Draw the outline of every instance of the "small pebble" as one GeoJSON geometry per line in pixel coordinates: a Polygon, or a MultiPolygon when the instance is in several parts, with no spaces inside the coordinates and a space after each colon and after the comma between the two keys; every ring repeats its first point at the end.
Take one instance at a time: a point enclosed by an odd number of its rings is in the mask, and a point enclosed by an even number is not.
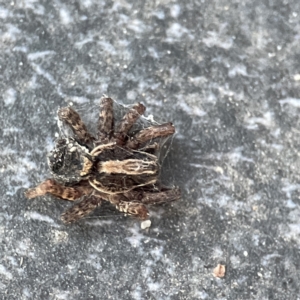
{"type": "Polygon", "coordinates": [[[142,222],[141,223],[141,229],[145,229],[150,227],[151,225],[151,221],[150,220],[146,220],[142,222]]]}

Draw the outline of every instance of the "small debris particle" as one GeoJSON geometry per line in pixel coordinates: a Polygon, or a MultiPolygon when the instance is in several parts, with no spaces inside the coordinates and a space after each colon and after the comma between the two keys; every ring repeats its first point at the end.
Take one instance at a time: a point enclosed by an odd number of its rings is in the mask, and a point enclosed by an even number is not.
{"type": "Polygon", "coordinates": [[[218,264],[216,268],[213,271],[213,275],[216,277],[221,278],[225,276],[226,269],[225,265],[218,264]]]}
{"type": "Polygon", "coordinates": [[[262,273],[258,272],[257,274],[259,277],[263,277],[262,273]]]}
{"type": "Polygon", "coordinates": [[[145,229],[150,227],[151,225],[151,220],[146,220],[142,222],[141,223],[141,229],[145,229]]]}
{"type": "Polygon", "coordinates": [[[294,77],[295,82],[296,81],[300,81],[300,74],[295,74],[294,77]]]}

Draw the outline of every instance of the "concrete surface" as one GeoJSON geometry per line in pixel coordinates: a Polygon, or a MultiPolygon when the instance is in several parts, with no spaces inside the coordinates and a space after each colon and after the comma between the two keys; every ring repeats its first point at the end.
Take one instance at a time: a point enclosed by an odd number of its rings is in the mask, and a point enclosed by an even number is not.
{"type": "Polygon", "coordinates": [[[59,1],[34,0],[2,1],[0,5],[0,167],[1,175],[0,224],[0,299],[10,299],[286,299],[300,299],[299,285],[300,277],[300,119],[300,2],[296,0],[147,1],[59,1]],[[151,211],[152,226],[147,230],[141,230],[139,221],[116,214],[104,215],[99,209],[89,218],[71,226],[63,225],[58,216],[71,204],[48,197],[26,200],[23,194],[25,189],[35,185],[49,176],[46,160],[47,153],[52,147],[57,129],[55,117],[57,109],[71,101],[78,106],[97,101],[104,93],[123,103],[142,101],[147,107],[147,114],[153,114],[158,121],[173,121],[178,131],[165,164],[164,179],[181,187],[183,196],[181,201],[171,206],[159,207],[151,211]],[[218,263],[226,266],[225,278],[215,278],[212,274],[218,263]]]}

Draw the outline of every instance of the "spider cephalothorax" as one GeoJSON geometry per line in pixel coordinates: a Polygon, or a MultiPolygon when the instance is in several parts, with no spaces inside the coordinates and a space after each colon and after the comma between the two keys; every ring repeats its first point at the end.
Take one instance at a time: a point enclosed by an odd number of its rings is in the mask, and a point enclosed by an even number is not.
{"type": "Polygon", "coordinates": [[[32,198],[49,193],[59,198],[73,201],[81,198],[81,201],[63,214],[61,219],[66,223],[73,222],[87,215],[104,201],[109,201],[121,211],[144,220],[148,218],[148,212],[146,205],[156,204],[174,201],[180,199],[180,192],[178,188],[171,189],[162,186],[159,181],[160,167],[158,156],[161,146],[157,139],[170,136],[175,132],[174,126],[170,123],[154,125],[136,130],[131,129],[146,108],[140,103],[133,105],[116,125],[114,125],[113,100],[105,96],[100,99],[100,112],[96,137],[89,133],[86,126],[81,119],[78,113],[70,107],[61,108],[58,112],[59,122],[66,126],[70,134],[59,138],[56,142],[55,147],[48,155],[48,164],[54,179],[48,179],[34,188],[27,190],[25,194],[27,198],[32,198]]]}

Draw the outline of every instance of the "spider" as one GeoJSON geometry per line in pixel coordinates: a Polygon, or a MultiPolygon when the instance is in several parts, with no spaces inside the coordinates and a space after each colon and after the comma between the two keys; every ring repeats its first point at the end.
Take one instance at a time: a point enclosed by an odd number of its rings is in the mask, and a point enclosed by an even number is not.
{"type": "Polygon", "coordinates": [[[145,110],[145,106],[140,103],[133,105],[115,126],[113,100],[105,95],[100,99],[100,111],[96,137],[89,133],[86,126],[77,112],[70,107],[65,107],[58,110],[58,120],[72,133],[61,137],[56,141],[54,149],[48,155],[48,164],[53,178],[45,180],[34,188],[28,189],[24,195],[29,199],[46,194],[50,194],[58,198],[71,201],[81,200],[61,215],[63,223],[72,223],[88,215],[104,201],[108,201],[120,211],[143,220],[149,219],[149,214],[147,206],[179,200],[181,191],[177,188],[168,188],[162,185],[159,181],[160,165],[158,159],[160,148],[158,138],[174,135],[175,129],[171,122],[136,130],[132,130],[136,122],[145,110]]]}

